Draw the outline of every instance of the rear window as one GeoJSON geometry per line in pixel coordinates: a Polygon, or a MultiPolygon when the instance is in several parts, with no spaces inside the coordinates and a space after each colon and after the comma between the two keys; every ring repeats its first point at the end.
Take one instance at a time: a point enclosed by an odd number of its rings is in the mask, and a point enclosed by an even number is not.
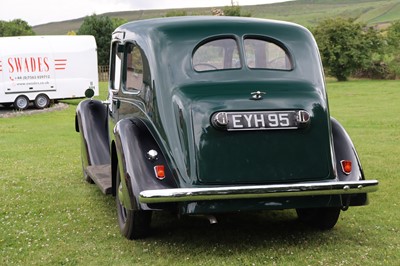
{"type": "Polygon", "coordinates": [[[238,45],[235,39],[231,38],[225,38],[223,39],[213,40],[206,43],[197,48],[193,56],[193,66],[195,70],[200,72],[205,71],[219,70],[230,69],[234,69],[241,68],[238,45]]]}
{"type": "Polygon", "coordinates": [[[263,69],[286,70],[292,70],[292,64],[289,56],[287,52],[280,46],[275,43],[264,40],[258,39],[248,38],[244,40],[244,46],[246,62],[247,67],[254,69],[263,69]]]}
{"type": "MultiPolygon", "coordinates": [[[[240,69],[244,65],[241,61],[239,51],[239,45],[235,38],[222,38],[220,39],[215,39],[204,43],[197,48],[193,54],[192,62],[194,70],[198,72],[233,69],[240,69]]],[[[277,43],[259,38],[248,37],[244,39],[244,56],[245,64],[248,68],[253,69],[289,70],[293,69],[291,57],[285,48],[277,43]]]]}

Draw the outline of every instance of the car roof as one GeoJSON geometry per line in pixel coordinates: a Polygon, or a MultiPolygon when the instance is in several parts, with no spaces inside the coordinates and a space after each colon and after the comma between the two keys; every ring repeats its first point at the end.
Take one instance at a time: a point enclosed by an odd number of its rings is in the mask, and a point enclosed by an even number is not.
{"type": "Polygon", "coordinates": [[[301,36],[306,39],[310,37],[308,30],[300,25],[283,21],[263,19],[238,17],[214,16],[185,16],[181,17],[177,17],[150,19],[130,22],[119,27],[116,32],[125,31],[125,38],[130,39],[131,33],[145,35],[159,39],[161,37],[166,35],[170,38],[175,38],[179,39],[183,38],[190,39],[191,36],[195,36],[196,39],[206,36],[215,35],[225,33],[230,33],[238,35],[249,34],[259,34],[270,35],[278,39],[287,40],[294,37],[298,39],[301,36]],[[148,35],[150,33],[153,35],[148,35]]]}
{"type": "MultiPolygon", "coordinates": [[[[191,57],[197,46],[209,38],[225,36],[235,36],[239,41],[248,36],[260,36],[273,39],[283,44],[293,56],[295,65],[297,61],[302,63],[289,72],[285,71],[270,73],[266,71],[261,75],[255,71],[247,71],[243,69],[241,75],[256,79],[276,78],[280,79],[297,78],[307,80],[313,83],[322,83],[322,67],[319,57],[317,46],[311,33],[304,27],[294,23],[274,20],[238,17],[212,16],[186,16],[180,17],[160,18],[136,21],[127,23],[117,28],[113,34],[113,39],[125,42],[133,42],[140,46],[145,52],[150,66],[158,79],[162,79],[161,84],[181,84],[185,82],[191,82],[221,79],[220,70],[201,74],[195,73],[191,65],[191,57]]],[[[224,79],[236,79],[239,75],[233,71],[225,71],[223,75],[224,79]]]]}

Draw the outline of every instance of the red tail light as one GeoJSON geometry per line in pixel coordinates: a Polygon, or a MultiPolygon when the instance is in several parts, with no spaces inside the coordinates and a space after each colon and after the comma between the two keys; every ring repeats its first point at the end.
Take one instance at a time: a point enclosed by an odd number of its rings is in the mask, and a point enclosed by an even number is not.
{"type": "Polygon", "coordinates": [[[157,165],[154,167],[156,178],[160,180],[161,180],[165,178],[165,170],[164,165],[157,165]]]}
{"type": "Polygon", "coordinates": [[[352,162],[349,160],[343,160],[339,163],[341,163],[342,171],[347,175],[349,175],[351,173],[352,169],[352,162]]]}

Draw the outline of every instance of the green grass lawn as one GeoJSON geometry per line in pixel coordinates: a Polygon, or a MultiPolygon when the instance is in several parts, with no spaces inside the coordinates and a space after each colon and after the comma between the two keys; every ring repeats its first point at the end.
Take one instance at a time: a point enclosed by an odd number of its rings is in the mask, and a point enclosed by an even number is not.
{"type": "MultiPolygon", "coordinates": [[[[0,265],[226,265],[400,265],[400,212],[399,208],[400,174],[400,81],[351,81],[346,83],[329,82],[328,86],[331,114],[345,126],[353,140],[361,158],[367,179],[379,179],[380,191],[370,194],[370,205],[363,207],[354,207],[342,213],[339,222],[333,230],[325,232],[310,229],[297,222],[294,211],[276,211],[247,214],[220,215],[218,224],[210,226],[205,219],[189,217],[179,219],[167,213],[156,213],[152,223],[154,234],[148,239],[137,241],[128,241],[119,234],[114,198],[102,195],[95,185],[90,185],[83,180],[81,169],[79,136],[74,127],[74,116],[77,100],[69,101],[70,106],[66,110],[0,119],[0,265]]],[[[101,86],[105,95],[105,83],[101,86]]]]}

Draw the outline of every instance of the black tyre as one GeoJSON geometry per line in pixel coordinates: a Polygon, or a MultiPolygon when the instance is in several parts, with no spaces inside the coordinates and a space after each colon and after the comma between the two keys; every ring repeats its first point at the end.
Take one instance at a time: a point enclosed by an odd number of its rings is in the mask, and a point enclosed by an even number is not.
{"type": "Polygon", "coordinates": [[[151,211],[137,210],[130,210],[125,208],[122,203],[119,196],[122,192],[120,182],[120,173],[117,168],[116,181],[116,189],[117,187],[116,200],[118,221],[121,233],[124,236],[128,239],[139,239],[144,238],[149,235],[150,230],[150,226],[152,213],[151,211]]]}
{"type": "Polygon", "coordinates": [[[323,230],[328,230],[333,228],[336,224],[338,220],[340,213],[340,208],[311,208],[309,209],[296,209],[299,220],[310,226],[323,230]]]}
{"type": "Polygon", "coordinates": [[[40,109],[47,108],[50,104],[50,100],[48,96],[44,94],[39,94],[35,99],[34,104],[36,108],[40,109]]]}
{"type": "Polygon", "coordinates": [[[24,110],[28,108],[29,104],[29,98],[24,95],[19,95],[15,100],[13,105],[15,109],[20,110],[24,110]]]}

